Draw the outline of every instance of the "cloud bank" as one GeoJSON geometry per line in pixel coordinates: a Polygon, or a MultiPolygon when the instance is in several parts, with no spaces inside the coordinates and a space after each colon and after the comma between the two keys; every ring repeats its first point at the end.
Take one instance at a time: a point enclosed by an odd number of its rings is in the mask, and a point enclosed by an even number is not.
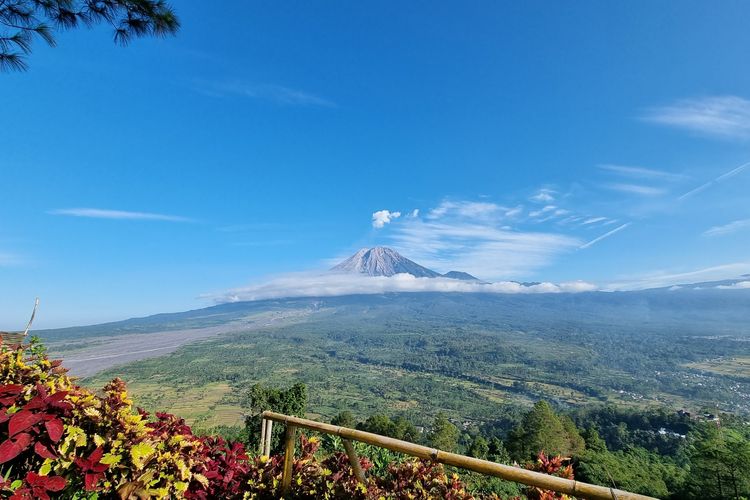
{"type": "Polygon", "coordinates": [[[215,302],[220,303],[294,297],[318,297],[363,294],[377,294],[391,292],[446,292],[524,294],[541,293],[572,293],[596,291],[596,285],[581,281],[558,283],[542,283],[526,286],[516,282],[481,283],[443,278],[417,278],[409,274],[398,274],[390,277],[380,276],[374,277],[356,274],[318,273],[294,273],[271,278],[261,283],[231,290],[220,294],[206,296],[215,302]]]}
{"type": "Polygon", "coordinates": [[[742,281],[729,285],[720,285],[715,288],[722,289],[750,289],[750,281],[742,281]]]}
{"type": "Polygon", "coordinates": [[[630,279],[613,282],[603,287],[603,290],[610,291],[620,290],[624,291],[663,287],[688,283],[705,282],[727,279],[728,276],[743,276],[750,272],[750,262],[738,262],[718,265],[700,269],[674,273],[666,270],[656,271],[630,279]]]}

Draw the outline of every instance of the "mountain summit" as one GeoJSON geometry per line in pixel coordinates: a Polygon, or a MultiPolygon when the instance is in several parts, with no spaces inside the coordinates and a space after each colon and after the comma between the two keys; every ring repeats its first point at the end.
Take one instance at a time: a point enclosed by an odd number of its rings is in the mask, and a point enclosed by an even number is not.
{"type": "Polygon", "coordinates": [[[332,271],[358,273],[366,274],[370,276],[391,276],[401,273],[407,273],[417,277],[426,277],[431,278],[440,277],[440,274],[416,263],[404,257],[397,252],[389,248],[384,247],[362,248],[349,258],[332,268],[332,271]]]}
{"type": "Polygon", "coordinates": [[[404,257],[394,250],[386,247],[362,248],[353,255],[330,270],[336,272],[359,273],[371,276],[391,276],[402,273],[410,274],[416,277],[436,278],[440,277],[465,280],[479,280],[467,273],[452,271],[443,275],[404,257]]]}

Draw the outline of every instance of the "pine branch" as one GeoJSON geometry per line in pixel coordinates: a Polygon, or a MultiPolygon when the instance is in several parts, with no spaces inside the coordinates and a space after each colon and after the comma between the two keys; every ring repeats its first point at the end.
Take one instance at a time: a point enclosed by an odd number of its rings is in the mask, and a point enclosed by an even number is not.
{"type": "Polygon", "coordinates": [[[0,62],[0,71],[20,71],[28,69],[23,57],[31,53],[33,39],[36,35],[52,47],[56,45],[52,26],[58,29],[76,28],[81,22],[89,26],[101,22],[108,22],[114,30],[114,42],[120,45],[126,45],[135,37],[154,36],[162,37],[176,33],[181,25],[173,10],[164,0],[0,0],[0,24],[18,31],[12,35],[0,33],[0,48],[2,55],[0,62]]]}

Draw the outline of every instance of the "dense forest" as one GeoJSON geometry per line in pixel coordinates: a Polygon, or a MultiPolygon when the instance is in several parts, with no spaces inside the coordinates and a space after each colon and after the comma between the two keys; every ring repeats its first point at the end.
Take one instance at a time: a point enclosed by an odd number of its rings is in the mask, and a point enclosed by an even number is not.
{"type": "MultiPolygon", "coordinates": [[[[345,426],[506,464],[524,464],[534,460],[540,452],[564,457],[572,466],[577,480],[618,488],[660,498],[689,499],[740,499],[750,496],[750,423],[731,415],[693,415],[683,412],[629,410],[600,405],[569,411],[558,411],[546,401],[539,401],[528,410],[477,426],[454,421],[441,412],[424,428],[403,417],[393,417],[381,413],[359,418],[347,410],[330,419],[332,424],[345,426]]],[[[247,441],[251,449],[257,449],[261,410],[270,410],[301,416],[306,415],[307,391],[304,385],[296,384],[284,390],[256,385],[251,388],[250,411],[245,427],[219,427],[210,430],[232,438],[247,441]]],[[[521,485],[458,470],[472,493],[479,495],[496,494],[502,497],[521,495],[521,485]]],[[[360,446],[362,452],[371,456],[376,466],[382,468],[407,457],[369,446],[360,446]]],[[[329,453],[341,448],[340,440],[323,435],[323,449],[329,453]]],[[[273,451],[282,453],[282,429],[276,429],[273,439],[273,451]]]]}
{"type": "Polygon", "coordinates": [[[224,305],[203,310],[43,334],[54,354],[72,360],[83,358],[82,347],[130,333],[135,349],[149,349],[149,339],[166,330],[226,327],[228,333],[182,347],[172,354],[112,368],[89,379],[96,386],[118,375],[127,381],[141,404],[147,407],[160,403],[194,421],[211,425],[239,423],[247,388],[258,382],[283,386],[303,381],[310,389],[310,413],[328,419],[347,409],[361,416],[384,411],[406,417],[418,424],[441,411],[454,418],[480,423],[495,419],[504,406],[530,406],[542,398],[564,408],[608,403],[637,409],[664,408],[702,413],[750,414],[750,378],[745,363],[750,357],[747,326],[750,322],[745,293],[689,291],[680,296],[664,291],[658,293],[553,295],[515,297],[475,294],[391,294],[321,299],[297,299],[224,305]]]}
{"type": "MultiPolygon", "coordinates": [[[[82,380],[88,387],[100,387],[116,376],[125,379],[137,404],[150,411],[162,408],[184,417],[200,433],[218,433],[245,441],[255,450],[261,409],[270,409],[336,423],[505,463],[528,464],[541,451],[568,459],[577,479],[663,498],[739,498],[750,495],[746,463],[750,460],[750,390],[747,293],[698,290],[675,293],[664,290],[615,294],[549,295],[514,297],[473,294],[393,294],[228,304],[207,309],[76,329],[42,332],[54,355],[74,360],[94,355],[97,344],[129,334],[137,349],[148,349],[149,339],[161,332],[226,328],[226,333],[181,347],[171,354],[117,366],[82,380]]],[[[512,497],[519,492],[515,484],[461,472],[461,477],[473,492],[512,497]]],[[[361,450],[381,472],[404,457],[366,447],[361,450]]],[[[340,443],[322,437],[322,451],[340,449],[340,443]]]]}

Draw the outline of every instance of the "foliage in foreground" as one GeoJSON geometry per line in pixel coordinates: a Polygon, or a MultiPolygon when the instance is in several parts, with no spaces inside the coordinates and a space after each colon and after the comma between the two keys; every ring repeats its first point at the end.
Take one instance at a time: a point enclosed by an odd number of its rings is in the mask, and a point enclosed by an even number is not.
{"type": "MultiPolygon", "coordinates": [[[[143,410],[135,411],[121,380],[115,379],[104,387],[100,396],[73,383],[59,361],[50,361],[41,345],[33,342],[30,346],[0,348],[0,497],[13,499],[86,498],[227,498],[268,499],[279,498],[284,456],[278,455],[249,458],[243,445],[210,436],[196,436],[181,418],[158,412],[153,419],[143,410]]],[[[357,482],[345,453],[337,452],[318,458],[319,440],[300,436],[300,451],[293,464],[292,490],[285,498],[444,499],[466,500],[474,498],[456,474],[448,475],[441,465],[421,460],[410,460],[389,464],[384,474],[369,477],[364,485],[357,482]]],[[[533,468],[563,477],[572,477],[572,468],[561,460],[540,455],[533,468]]],[[[562,498],[548,492],[528,489],[528,498],[562,498]]],[[[372,468],[372,462],[362,457],[361,466],[366,471],[372,468]]]]}
{"type": "Polygon", "coordinates": [[[51,46],[55,46],[56,42],[54,35],[55,29],[76,27],[82,24],[89,25],[102,22],[113,26],[115,43],[126,44],[131,38],[148,35],[162,36],[175,33],[179,27],[179,22],[173,9],[163,0],[14,0],[0,2],[0,71],[9,70],[27,70],[25,58],[31,51],[32,42],[36,36],[51,46]]]}

